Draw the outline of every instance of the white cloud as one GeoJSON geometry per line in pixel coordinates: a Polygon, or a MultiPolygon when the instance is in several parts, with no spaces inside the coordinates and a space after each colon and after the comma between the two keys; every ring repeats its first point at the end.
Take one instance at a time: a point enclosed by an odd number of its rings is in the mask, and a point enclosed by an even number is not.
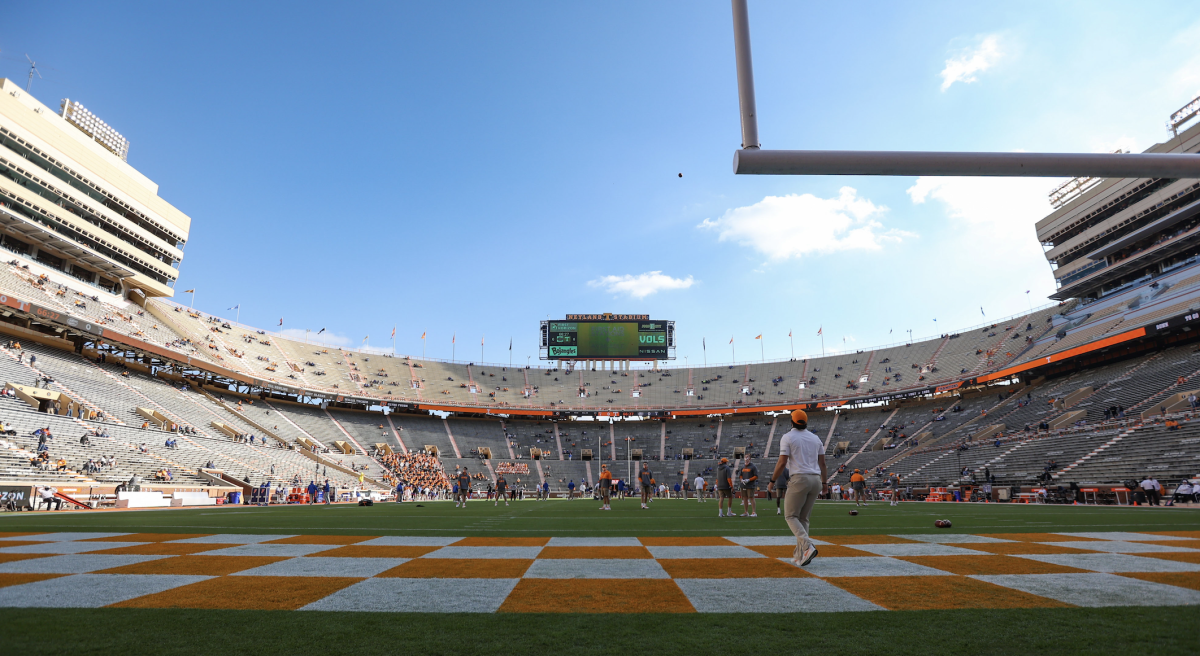
{"type": "Polygon", "coordinates": [[[315,329],[311,330],[306,333],[305,329],[291,328],[285,328],[282,332],[282,336],[288,339],[301,342],[305,342],[306,339],[311,344],[345,348],[352,346],[352,341],[350,338],[327,331],[319,335],[317,333],[319,329],[315,329]]]}
{"type": "Polygon", "coordinates": [[[627,274],[622,276],[610,275],[588,282],[589,286],[602,288],[613,294],[626,294],[637,299],[641,299],[660,291],[678,289],[687,289],[695,283],[691,274],[685,278],[673,278],[658,271],[650,271],[635,276],[627,274]]]}
{"type": "Polygon", "coordinates": [[[997,62],[1003,54],[999,45],[999,38],[995,35],[990,35],[983,38],[977,47],[964,50],[956,56],[946,60],[944,69],[940,73],[943,81],[941,87],[943,92],[956,82],[969,83],[977,81],[977,74],[987,70],[997,62]]]}
{"type": "Polygon", "coordinates": [[[1091,152],[1098,153],[1111,153],[1117,150],[1132,153],[1140,153],[1145,150],[1145,146],[1141,145],[1135,138],[1123,135],[1121,137],[1106,141],[1093,140],[1091,146],[1091,152]]]}
{"type": "Polygon", "coordinates": [[[716,230],[720,241],[732,241],[759,251],[772,260],[782,260],[811,253],[826,253],[851,250],[878,251],[887,242],[898,242],[914,233],[886,228],[875,218],[888,211],[886,207],[876,205],[867,199],[858,197],[855,188],[843,187],[837,197],[825,199],[810,194],[767,197],[754,205],[730,209],[718,220],[705,219],[697,228],[716,230]]]}
{"type": "Polygon", "coordinates": [[[1042,248],[1037,239],[1034,224],[1052,212],[1047,193],[1063,180],[1036,178],[943,177],[920,177],[907,192],[915,205],[937,200],[946,213],[947,227],[930,236],[931,246],[930,259],[943,271],[990,272],[990,275],[966,275],[959,281],[947,281],[946,298],[972,298],[1002,300],[1006,313],[1020,311],[1025,300],[1024,290],[1033,289],[1035,301],[1053,292],[1054,284],[1042,248]]]}
{"type": "Polygon", "coordinates": [[[1025,243],[1034,236],[1033,224],[1052,212],[1048,199],[1048,191],[1062,180],[1035,178],[950,177],[919,177],[907,191],[914,204],[922,204],[931,199],[943,202],[949,216],[972,225],[994,230],[997,236],[1011,235],[1025,243]]]}

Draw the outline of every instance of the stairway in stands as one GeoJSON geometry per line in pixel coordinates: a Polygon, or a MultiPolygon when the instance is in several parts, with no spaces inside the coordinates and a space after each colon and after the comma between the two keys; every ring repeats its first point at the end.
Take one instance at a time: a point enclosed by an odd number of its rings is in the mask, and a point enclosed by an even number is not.
{"type": "Polygon", "coordinates": [[[1053,478],[1058,479],[1070,471],[1084,464],[1089,460],[1091,460],[1122,440],[1127,436],[1135,432],[1136,429],[1130,428],[1119,433],[1114,437],[1092,451],[1053,474],[1053,478]]]}

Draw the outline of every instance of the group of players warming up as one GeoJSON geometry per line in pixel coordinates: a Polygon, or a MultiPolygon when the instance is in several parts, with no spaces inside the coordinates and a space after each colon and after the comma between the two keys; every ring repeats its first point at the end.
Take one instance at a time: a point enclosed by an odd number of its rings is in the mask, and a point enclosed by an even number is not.
{"type": "MultiPolygon", "coordinates": [[[[776,515],[782,515],[797,541],[791,562],[801,567],[808,565],[819,553],[809,536],[810,516],[817,498],[828,492],[826,463],[823,442],[807,428],[809,419],[803,410],[795,410],[790,415],[792,428],[781,438],[778,457],[766,488],[768,495],[776,498],[776,515]]],[[[734,480],[738,480],[743,517],[756,517],[756,494],[760,484],[758,467],[749,459],[745,459],[736,471],[727,458],[720,458],[713,487],[718,500],[718,517],[734,517],[734,480]]],[[[611,510],[610,504],[615,485],[612,473],[607,464],[601,464],[597,490],[601,503],[600,510],[611,510]]],[[[642,509],[648,509],[654,495],[655,481],[647,463],[643,462],[637,475],[637,483],[640,488],[642,509]]],[[[465,507],[471,488],[471,478],[464,466],[457,476],[456,507],[465,507]]],[[[865,504],[865,477],[857,469],[851,479],[856,503],[865,504]]],[[[698,502],[704,503],[708,484],[702,475],[697,475],[693,486],[698,502]]],[[[498,475],[496,482],[496,507],[509,487],[503,475],[498,475]]],[[[888,482],[892,493],[892,505],[896,505],[898,494],[898,479],[894,474],[888,482]]]]}

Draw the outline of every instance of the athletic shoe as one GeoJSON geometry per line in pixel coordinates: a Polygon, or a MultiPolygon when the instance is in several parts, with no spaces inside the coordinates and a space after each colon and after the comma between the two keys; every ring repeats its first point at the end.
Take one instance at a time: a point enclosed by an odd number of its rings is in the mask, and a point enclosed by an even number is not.
{"type": "Polygon", "coordinates": [[[749,517],[749,514],[744,512],[739,516],[744,517],[749,517]]]}
{"type": "Polygon", "coordinates": [[[777,515],[780,515],[781,513],[781,509],[777,508],[777,515]]]}
{"type": "Polygon", "coordinates": [[[719,511],[718,517],[724,517],[724,513],[719,511]]]}
{"type": "Polygon", "coordinates": [[[810,544],[809,548],[805,551],[802,562],[800,564],[801,567],[807,566],[817,555],[818,551],[815,546],[810,544]]]}
{"type": "Polygon", "coordinates": [[[756,513],[753,513],[749,516],[756,519],[757,515],[756,513]]]}

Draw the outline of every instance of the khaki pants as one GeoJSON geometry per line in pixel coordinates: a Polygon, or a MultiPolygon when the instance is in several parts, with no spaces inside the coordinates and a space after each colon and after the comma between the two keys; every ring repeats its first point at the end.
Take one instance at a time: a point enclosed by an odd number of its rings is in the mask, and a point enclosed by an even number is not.
{"type": "Polygon", "coordinates": [[[809,518],[814,504],[823,487],[819,474],[795,474],[790,477],[784,500],[784,512],[785,520],[797,539],[797,546],[793,556],[800,560],[810,544],[809,533],[809,518]]]}

